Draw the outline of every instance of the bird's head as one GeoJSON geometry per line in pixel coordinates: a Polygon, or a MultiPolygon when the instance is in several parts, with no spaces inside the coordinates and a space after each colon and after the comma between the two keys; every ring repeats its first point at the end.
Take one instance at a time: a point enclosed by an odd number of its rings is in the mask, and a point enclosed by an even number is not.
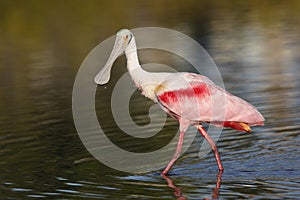
{"type": "Polygon", "coordinates": [[[132,41],[133,35],[131,31],[127,29],[121,29],[121,30],[117,32],[116,37],[117,35],[116,41],[118,40],[122,41],[123,44],[122,45],[126,48],[130,43],[132,41]]]}
{"type": "Polygon", "coordinates": [[[124,52],[131,43],[133,43],[134,37],[131,31],[127,29],[121,29],[121,30],[117,32],[116,37],[115,43],[112,51],[106,63],[96,76],[94,80],[95,82],[96,83],[101,85],[105,84],[109,81],[111,69],[115,60],[124,52]]]}

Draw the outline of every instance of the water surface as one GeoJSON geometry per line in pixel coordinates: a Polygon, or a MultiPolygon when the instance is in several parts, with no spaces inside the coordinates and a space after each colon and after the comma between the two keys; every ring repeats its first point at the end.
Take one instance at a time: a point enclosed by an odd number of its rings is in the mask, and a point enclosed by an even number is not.
{"type": "MultiPolygon", "coordinates": [[[[19,199],[34,198],[57,199],[198,199],[210,198],[231,199],[297,199],[300,195],[300,158],[299,154],[300,126],[300,58],[299,21],[300,5],[298,1],[283,2],[279,1],[249,2],[232,1],[228,2],[194,2],[178,3],[169,1],[133,2],[67,1],[63,3],[52,1],[1,1],[0,6],[0,83],[0,143],[1,199],[19,199]],[[144,26],[158,26],[173,29],[189,35],[206,48],[216,63],[222,75],[226,89],[250,102],[257,107],[266,118],[266,126],[253,128],[253,133],[247,134],[225,129],[217,143],[225,170],[222,176],[218,175],[215,161],[212,152],[202,159],[197,158],[202,139],[199,135],[185,154],[180,158],[170,176],[164,178],[159,175],[162,169],[156,169],[146,174],[131,174],[114,170],[102,164],[91,156],[80,141],[73,122],[71,103],[72,89],[76,74],[82,61],[95,46],[123,27],[134,28],[144,26]]],[[[96,103],[98,117],[106,127],[112,139],[116,139],[118,144],[134,151],[146,151],[166,145],[177,131],[178,123],[169,117],[163,131],[153,139],[151,144],[146,140],[132,142],[113,122],[108,107],[112,88],[120,76],[126,72],[124,57],[118,60],[118,69],[113,69],[112,80],[105,89],[97,88],[96,103]]],[[[148,109],[153,103],[136,92],[131,101],[131,113],[134,120],[141,125],[149,123],[148,109]]],[[[139,54],[142,63],[157,61],[172,64],[180,70],[189,72],[190,66],[169,60],[175,56],[153,51],[144,51],[139,54]]]]}

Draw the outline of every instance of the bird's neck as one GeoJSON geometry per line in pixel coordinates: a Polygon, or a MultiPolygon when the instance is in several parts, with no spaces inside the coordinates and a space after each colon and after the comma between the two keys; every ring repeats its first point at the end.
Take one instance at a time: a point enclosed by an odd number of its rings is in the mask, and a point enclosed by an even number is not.
{"type": "Polygon", "coordinates": [[[133,41],[125,50],[125,54],[127,59],[127,67],[129,72],[136,70],[137,68],[141,68],[141,67],[139,63],[137,52],[136,45],[133,41]]]}
{"type": "Polygon", "coordinates": [[[151,99],[155,101],[156,101],[155,93],[155,89],[159,84],[155,79],[154,77],[158,77],[151,73],[144,70],[142,68],[139,63],[136,46],[135,41],[132,41],[129,46],[126,48],[125,53],[127,60],[127,67],[131,77],[135,84],[142,92],[142,94],[151,99]]]}
{"type": "Polygon", "coordinates": [[[128,47],[126,48],[125,53],[127,60],[127,67],[131,77],[136,85],[136,86],[140,88],[143,81],[143,79],[147,77],[149,73],[143,70],[139,63],[137,52],[136,44],[135,41],[132,41],[128,47]]]}

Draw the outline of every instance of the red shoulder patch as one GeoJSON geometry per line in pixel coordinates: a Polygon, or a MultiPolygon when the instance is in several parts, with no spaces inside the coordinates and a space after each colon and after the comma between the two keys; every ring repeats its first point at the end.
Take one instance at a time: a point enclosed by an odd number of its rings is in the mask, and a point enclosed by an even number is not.
{"type": "Polygon", "coordinates": [[[205,96],[210,94],[208,86],[205,84],[199,84],[201,85],[197,85],[193,87],[192,87],[195,94],[195,95],[200,96],[205,96]]]}
{"type": "Polygon", "coordinates": [[[196,98],[200,98],[211,94],[210,93],[208,86],[205,83],[201,84],[198,83],[197,85],[195,84],[194,86],[192,83],[190,88],[187,88],[173,91],[169,91],[165,92],[158,96],[159,100],[167,104],[177,102],[181,97],[196,98]]]}
{"type": "Polygon", "coordinates": [[[176,93],[176,91],[172,92],[174,91],[167,91],[169,92],[164,92],[164,93],[158,96],[160,101],[161,101],[168,104],[174,102],[178,101],[177,100],[176,93]]]}

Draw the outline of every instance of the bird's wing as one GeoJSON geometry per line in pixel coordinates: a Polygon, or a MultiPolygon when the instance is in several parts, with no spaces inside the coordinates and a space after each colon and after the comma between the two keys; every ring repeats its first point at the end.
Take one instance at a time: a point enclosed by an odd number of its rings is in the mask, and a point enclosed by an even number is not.
{"type": "Polygon", "coordinates": [[[181,73],[162,83],[155,92],[158,101],[165,111],[178,118],[178,117],[190,120],[196,122],[206,122],[213,123],[217,125],[224,125],[224,122],[228,123],[233,122],[242,122],[251,125],[262,125],[264,120],[263,116],[259,113],[255,107],[240,98],[233,95],[227,92],[223,89],[214,84],[211,80],[204,76],[191,73],[181,73]]]}

